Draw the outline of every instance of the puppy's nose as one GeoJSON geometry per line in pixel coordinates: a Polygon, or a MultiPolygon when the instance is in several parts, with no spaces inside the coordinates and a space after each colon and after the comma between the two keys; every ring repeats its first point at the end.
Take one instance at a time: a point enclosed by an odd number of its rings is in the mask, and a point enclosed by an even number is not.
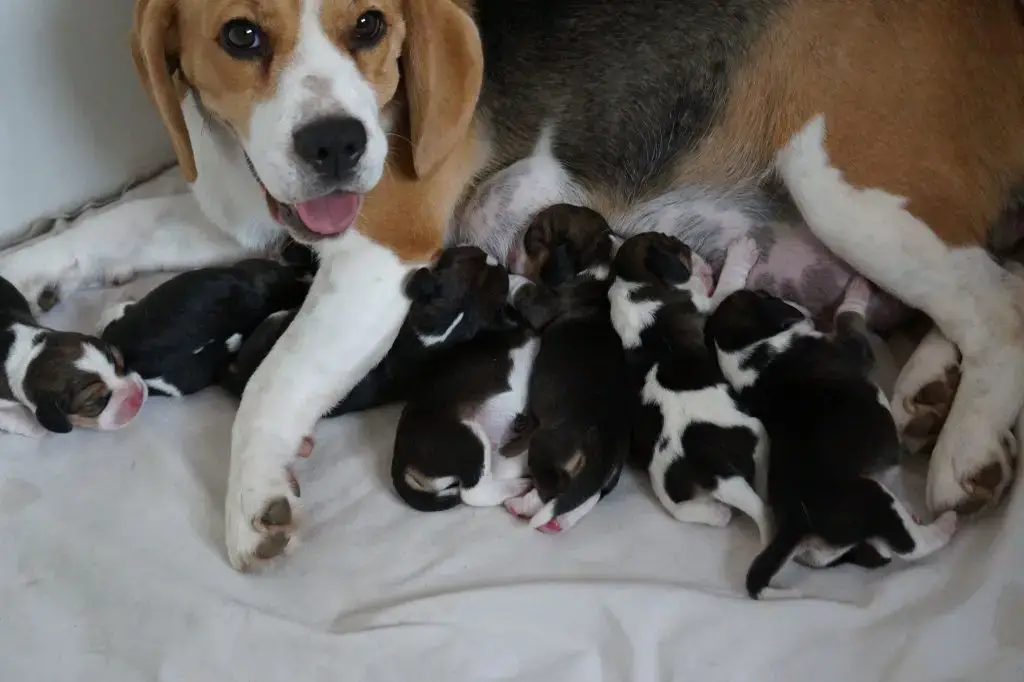
{"type": "Polygon", "coordinates": [[[366,150],[367,136],[365,126],[358,119],[350,117],[328,117],[316,120],[303,126],[295,131],[293,135],[294,147],[297,155],[325,179],[334,180],[342,180],[352,171],[366,150]]]}

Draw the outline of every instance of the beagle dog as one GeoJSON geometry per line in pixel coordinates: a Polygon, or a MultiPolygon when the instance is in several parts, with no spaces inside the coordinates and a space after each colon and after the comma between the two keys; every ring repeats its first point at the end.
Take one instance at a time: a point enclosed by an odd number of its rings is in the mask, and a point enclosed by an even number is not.
{"type": "Polygon", "coordinates": [[[3,254],[0,270],[35,301],[46,291],[66,296],[78,286],[144,270],[190,268],[238,259],[289,234],[316,249],[322,265],[305,304],[246,389],[234,426],[226,509],[226,542],[231,565],[243,571],[292,547],[300,507],[289,487],[287,465],[320,414],[342,397],[385,355],[409,307],[400,285],[409,270],[429,262],[449,232],[471,233],[474,200],[509,173],[527,178],[503,210],[507,248],[538,210],[558,202],[585,205],[603,214],[622,237],[657,227],[711,251],[723,251],[770,210],[765,190],[779,186],[823,245],[880,288],[928,315],[960,354],[961,381],[932,455],[927,497],[933,510],[978,508],[995,502],[1008,487],[1016,453],[1007,435],[1024,402],[1024,285],[991,258],[985,247],[988,230],[1024,173],[1024,29],[1018,0],[907,0],[889,3],[843,0],[322,0],[135,0],[132,51],[143,81],[167,127],[192,194],[133,201],[3,254]]]}

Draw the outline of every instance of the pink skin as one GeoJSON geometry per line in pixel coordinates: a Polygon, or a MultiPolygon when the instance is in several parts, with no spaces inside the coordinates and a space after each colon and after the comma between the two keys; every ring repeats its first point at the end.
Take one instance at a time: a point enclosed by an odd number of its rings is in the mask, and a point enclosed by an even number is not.
{"type": "MultiPolygon", "coordinates": [[[[135,418],[141,409],[146,397],[145,391],[137,385],[132,384],[130,388],[127,396],[123,398],[115,414],[114,422],[116,427],[121,427],[125,425],[135,418]]],[[[117,393],[116,391],[112,399],[116,399],[117,393]]]]}

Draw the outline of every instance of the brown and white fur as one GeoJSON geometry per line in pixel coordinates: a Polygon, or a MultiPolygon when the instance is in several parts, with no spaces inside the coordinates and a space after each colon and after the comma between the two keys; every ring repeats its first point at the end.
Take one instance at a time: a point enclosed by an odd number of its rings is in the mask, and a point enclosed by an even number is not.
{"type": "Polygon", "coordinates": [[[76,287],[145,270],[185,268],[232,260],[276,240],[284,231],[274,216],[285,216],[295,237],[315,244],[323,264],[305,306],[250,383],[235,421],[226,508],[228,556],[240,570],[293,545],[294,514],[263,520],[270,505],[299,512],[285,473],[304,433],[384,355],[406,312],[400,284],[409,269],[430,260],[482,178],[521,162],[532,167],[538,192],[522,216],[559,201],[589,205],[628,234],[628,217],[665,213],[667,224],[696,199],[724,210],[691,236],[729,244],[760,210],[759,191],[774,174],[817,240],[892,296],[927,314],[962,355],[962,379],[932,457],[928,500],[935,511],[993,501],[1006,486],[1016,453],[1006,436],[1024,401],[1024,319],[1019,282],[989,258],[985,235],[1024,170],[1024,25],[1018,0],[908,0],[900,2],[849,0],[560,0],[258,0],[136,0],[133,52],[144,82],[166,123],[192,194],[128,203],[3,254],[0,270],[32,299],[55,287],[65,297],[76,287]],[[325,116],[362,122],[366,145],[345,176],[326,181],[312,169],[324,163],[299,159],[293,135],[325,116]],[[330,237],[311,234],[281,204],[315,201],[336,191],[362,198],[354,226],[352,209],[330,237]],[[230,55],[220,42],[225,26],[237,18],[251,20],[263,38],[248,55],[230,55]],[[377,33],[370,10],[383,14],[388,28],[377,33]]]}

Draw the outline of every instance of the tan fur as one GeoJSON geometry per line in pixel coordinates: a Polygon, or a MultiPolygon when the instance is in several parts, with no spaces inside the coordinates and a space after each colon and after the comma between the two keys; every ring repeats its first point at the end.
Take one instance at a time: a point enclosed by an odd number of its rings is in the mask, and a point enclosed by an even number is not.
{"type": "Polygon", "coordinates": [[[716,128],[694,157],[681,164],[678,181],[731,182],[757,177],[769,167],[773,153],[817,113],[825,114],[828,153],[847,180],[856,186],[878,188],[909,199],[908,209],[951,245],[983,245],[990,226],[1001,211],[1009,189],[1024,173],[1024,80],[1010,74],[1024,74],[1024,31],[1015,4],[1009,0],[877,2],[866,0],[796,0],[752,51],[748,64],[734,79],[731,98],[716,128]]]}
{"type": "MultiPolygon", "coordinates": [[[[290,56],[297,38],[302,0],[276,0],[256,4],[245,0],[136,0],[131,50],[143,84],[153,99],[170,134],[184,177],[190,182],[196,179],[195,161],[180,105],[182,90],[174,82],[179,77],[199,94],[204,107],[245,140],[254,106],[274,93],[277,75],[290,56]],[[265,31],[274,50],[268,60],[237,60],[226,54],[217,41],[221,26],[232,18],[250,18],[265,31]],[[180,73],[171,73],[179,65],[180,73]]],[[[349,54],[377,94],[380,108],[392,101],[399,87],[399,55],[405,63],[410,136],[414,144],[413,168],[419,175],[428,176],[453,150],[465,143],[482,81],[482,49],[476,28],[460,0],[322,0],[321,22],[341,52],[349,54]],[[350,44],[351,28],[361,13],[371,8],[383,11],[389,27],[382,41],[373,48],[354,50],[350,44]]]]}

